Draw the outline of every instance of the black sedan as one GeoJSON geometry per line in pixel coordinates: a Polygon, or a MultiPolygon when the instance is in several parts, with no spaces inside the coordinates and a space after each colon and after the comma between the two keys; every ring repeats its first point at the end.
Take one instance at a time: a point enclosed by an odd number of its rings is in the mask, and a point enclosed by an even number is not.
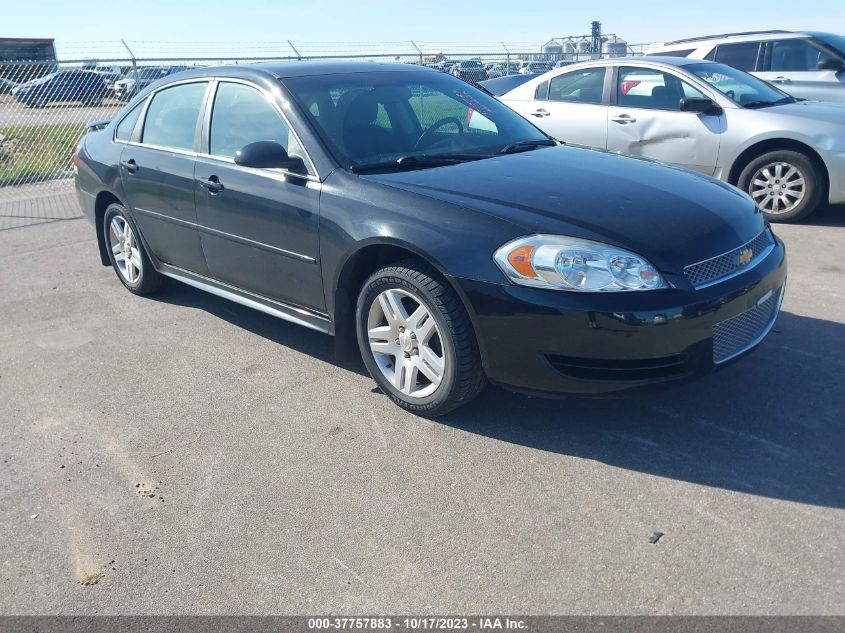
{"type": "Polygon", "coordinates": [[[785,249],[748,196],[714,179],[643,160],[561,146],[489,95],[443,72],[406,65],[298,62],[190,70],[151,85],[103,129],[86,135],[76,152],[77,186],[83,210],[95,226],[101,258],[130,292],[147,295],[169,277],[335,337],[341,351],[356,343],[367,368],[384,393],[405,409],[428,416],[442,415],[478,395],[488,380],[518,390],[544,394],[602,394],[704,374],[753,349],[770,330],[778,314],[786,277],[785,249]]]}

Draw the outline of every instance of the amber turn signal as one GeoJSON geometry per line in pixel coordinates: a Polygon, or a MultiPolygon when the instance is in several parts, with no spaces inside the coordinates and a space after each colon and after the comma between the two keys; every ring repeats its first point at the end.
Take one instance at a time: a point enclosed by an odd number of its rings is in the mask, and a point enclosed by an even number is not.
{"type": "Polygon", "coordinates": [[[516,272],[525,277],[533,278],[537,276],[532,264],[532,256],[537,247],[533,245],[523,245],[511,251],[507,257],[508,262],[516,272]]]}

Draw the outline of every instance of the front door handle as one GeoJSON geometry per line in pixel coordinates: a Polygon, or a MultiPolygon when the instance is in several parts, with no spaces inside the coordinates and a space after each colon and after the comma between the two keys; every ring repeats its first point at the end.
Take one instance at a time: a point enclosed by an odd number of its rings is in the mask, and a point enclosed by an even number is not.
{"type": "Polygon", "coordinates": [[[623,114],[616,117],[610,118],[614,122],[624,125],[631,123],[635,123],[636,119],[627,114],[623,114]]]}
{"type": "Polygon", "coordinates": [[[138,169],[138,165],[134,159],[130,159],[126,161],[121,161],[120,165],[130,174],[136,173],[138,169]]]}
{"type": "Polygon", "coordinates": [[[529,113],[531,115],[537,117],[545,117],[550,116],[550,113],[546,110],[541,108],[536,110],[529,113]]]}
{"type": "Polygon", "coordinates": [[[224,188],[223,184],[220,182],[218,176],[212,175],[206,179],[198,178],[197,181],[201,187],[205,188],[212,194],[216,194],[223,190],[224,188]]]}
{"type": "Polygon", "coordinates": [[[792,82],[789,78],[781,76],[779,76],[774,79],[773,78],[773,83],[786,84],[792,82]]]}

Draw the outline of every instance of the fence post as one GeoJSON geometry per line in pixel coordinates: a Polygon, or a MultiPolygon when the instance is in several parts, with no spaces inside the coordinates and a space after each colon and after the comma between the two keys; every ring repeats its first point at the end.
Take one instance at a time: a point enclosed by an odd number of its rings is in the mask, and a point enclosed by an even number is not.
{"type": "Polygon", "coordinates": [[[506,73],[510,75],[510,52],[508,48],[503,41],[501,43],[506,52],[506,73]]]}
{"type": "Polygon", "coordinates": [[[302,61],[302,57],[299,52],[289,39],[287,42],[288,43],[290,47],[294,52],[297,57],[298,61],[302,61]]]}
{"type": "Polygon", "coordinates": [[[139,85],[139,81],[136,58],[134,54],[127,44],[124,39],[121,39],[122,44],[126,49],[130,56],[132,62],[134,79],[135,81],[133,89],[133,95],[137,93],[139,85]]]}
{"type": "Polygon", "coordinates": [[[419,55],[419,59],[420,65],[423,65],[423,53],[417,45],[412,39],[410,42],[417,51],[419,55]]]}

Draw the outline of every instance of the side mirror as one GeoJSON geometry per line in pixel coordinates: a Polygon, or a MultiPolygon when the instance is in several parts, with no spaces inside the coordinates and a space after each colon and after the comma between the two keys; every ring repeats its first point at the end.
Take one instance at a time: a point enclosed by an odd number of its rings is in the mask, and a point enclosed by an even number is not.
{"type": "Polygon", "coordinates": [[[240,166],[256,168],[279,168],[302,172],[305,168],[304,162],[300,157],[290,157],[284,147],[275,141],[258,141],[249,144],[237,151],[233,161],[240,166]]]}
{"type": "Polygon", "coordinates": [[[681,111],[712,115],[720,115],[723,111],[721,107],[709,98],[699,97],[687,97],[680,100],[680,109],[681,111]]]}
{"type": "Polygon", "coordinates": [[[833,58],[828,57],[820,60],[817,65],[817,69],[820,70],[838,71],[842,70],[845,65],[841,60],[833,58]]]}

